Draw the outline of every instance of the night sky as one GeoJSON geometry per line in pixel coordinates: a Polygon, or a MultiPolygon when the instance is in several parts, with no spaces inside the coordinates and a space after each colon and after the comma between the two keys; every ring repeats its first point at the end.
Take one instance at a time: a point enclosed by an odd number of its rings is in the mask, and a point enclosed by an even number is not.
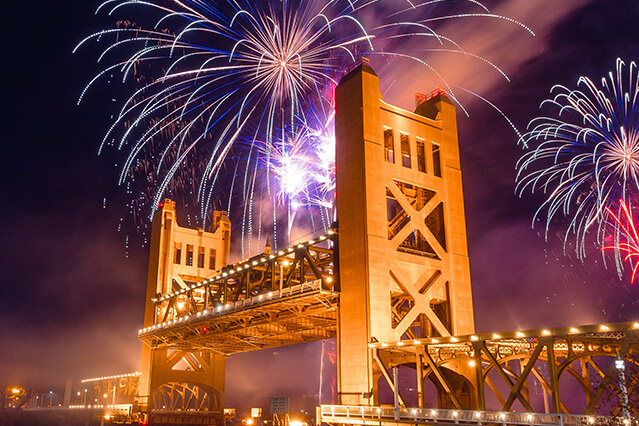
{"type": "MultiPolygon", "coordinates": [[[[88,34],[112,25],[108,18],[93,15],[97,3],[91,0],[71,0],[63,2],[13,2],[4,16],[5,37],[2,71],[3,75],[1,228],[0,341],[0,387],[15,384],[60,392],[65,380],[131,372],[139,369],[141,343],[136,338],[143,317],[147,261],[146,247],[117,230],[122,221],[130,220],[124,206],[127,196],[117,182],[119,154],[112,151],[98,157],[98,145],[109,125],[113,107],[108,93],[92,93],[80,107],[75,104],[85,84],[100,70],[88,53],[71,54],[74,45],[88,34]]],[[[563,326],[639,319],[639,284],[631,285],[628,271],[620,281],[614,268],[605,269],[594,243],[583,263],[570,253],[562,254],[561,225],[551,229],[548,242],[544,241],[542,228],[531,229],[532,214],[542,199],[540,195],[514,196],[515,164],[522,152],[513,132],[501,116],[480,100],[464,97],[470,118],[458,111],[459,132],[476,324],[477,332],[563,326]]],[[[492,11],[521,21],[537,33],[536,37],[508,22],[474,19],[446,23],[442,28],[466,49],[498,64],[512,80],[509,84],[485,64],[453,55],[434,55],[432,63],[450,82],[482,94],[504,111],[521,130],[539,111],[538,106],[554,83],[574,87],[579,76],[586,75],[597,81],[614,69],[616,58],[639,61],[639,42],[636,31],[639,20],[639,3],[635,0],[512,0],[484,2],[492,11]]],[[[227,407],[268,403],[267,396],[294,393],[301,395],[317,393],[320,343],[235,356],[227,362],[227,407]],[[292,379],[282,373],[291,362],[307,373],[292,379]]],[[[380,77],[385,100],[408,109],[413,107],[415,92],[428,92],[441,83],[423,72],[394,68],[392,62],[372,62],[380,77]]]]}

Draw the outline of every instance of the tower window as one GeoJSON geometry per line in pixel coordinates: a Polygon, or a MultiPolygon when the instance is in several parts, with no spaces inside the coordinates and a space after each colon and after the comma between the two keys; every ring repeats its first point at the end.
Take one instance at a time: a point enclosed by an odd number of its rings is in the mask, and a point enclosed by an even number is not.
{"type": "Polygon", "coordinates": [[[175,244],[174,242],[174,263],[176,264],[180,264],[181,262],[182,243],[180,243],[176,242],[175,244]]]}
{"type": "Polygon", "coordinates": [[[432,146],[433,168],[433,172],[435,176],[440,177],[442,176],[441,171],[440,145],[433,143],[432,142],[432,146]]]}
{"type": "Polygon", "coordinates": [[[393,129],[386,129],[384,132],[384,155],[385,161],[389,162],[394,163],[394,146],[393,129]]]}
{"type": "Polygon", "coordinates": [[[418,171],[425,173],[426,173],[426,159],[425,146],[423,141],[417,141],[416,148],[417,146],[417,161],[418,171]]]}
{"type": "Polygon", "coordinates": [[[210,249],[209,254],[209,269],[212,270],[216,270],[216,250],[214,249],[210,249]]]}
{"type": "Polygon", "coordinates": [[[411,160],[410,147],[409,136],[405,134],[400,134],[401,155],[402,157],[402,165],[407,168],[411,168],[411,160]]]}
{"type": "Polygon", "coordinates": [[[193,266],[193,258],[194,254],[193,252],[194,248],[193,245],[187,245],[186,261],[186,265],[189,266],[193,266]]]}
{"type": "Polygon", "coordinates": [[[205,248],[203,247],[199,247],[198,250],[198,256],[197,267],[200,268],[204,268],[205,252],[205,248]]]}

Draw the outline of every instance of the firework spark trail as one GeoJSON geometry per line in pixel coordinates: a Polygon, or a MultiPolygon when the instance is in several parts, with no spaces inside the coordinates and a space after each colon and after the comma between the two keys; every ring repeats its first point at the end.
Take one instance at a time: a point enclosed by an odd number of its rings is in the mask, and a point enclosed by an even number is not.
{"type": "Polygon", "coordinates": [[[609,224],[605,219],[605,211],[620,199],[627,203],[639,189],[639,82],[636,65],[633,61],[628,67],[628,75],[624,78],[624,62],[618,58],[615,72],[602,79],[600,89],[587,77],[580,77],[577,87],[584,90],[574,90],[558,85],[551,89],[552,98],[545,101],[541,105],[549,104],[556,109],[556,117],[539,117],[530,121],[528,131],[519,140],[529,150],[518,160],[517,193],[541,191],[548,195],[533,217],[533,226],[545,216],[546,239],[553,220],[563,217],[570,221],[564,237],[564,250],[569,243],[569,236],[574,234],[576,254],[582,259],[586,256],[586,236],[591,229],[596,229],[597,239],[601,245],[609,224]]]}
{"type": "Polygon", "coordinates": [[[628,207],[624,201],[620,199],[620,208],[625,217],[625,222],[607,206],[606,211],[613,219],[615,224],[619,229],[621,235],[625,238],[625,242],[618,242],[615,244],[602,247],[602,250],[613,250],[616,252],[624,253],[624,261],[629,262],[632,270],[631,283],[633,285],[638,271],[639,271],[639,234],[634,223],[632,216],[628,207]]]}
{"type": "MultiPolygon", "coordinates": [[[[285,136],[297,139],[296,131],[309,136],[323,148],[312,152],[308,147],[302,150],[304,156],[316,155],[307,171],[314,174],[310,179],[315,192],[298,185],[301,206],[331,205],[330,195],[335,182],[329,173],[332,151],[321,138],[298,124],[315,121],[312,116],[329,97],[325,96],[338,82],[343,70],[364,55],[393,57],[395,62],[408,61],[424,67],[447,87],[450,97],[455,100],[454,90],[425,59],[402,51],[402,40],[419,38],[423,46],[434,45],[420,50],[420,54],[463,54],[469,59],[482,61],[508,79],[501,70],[485,59],[466,51],[450,38],[437,32],[438,23],[454,19],[502,19],[532,31],[518,22],[492,13],[477,0],[461,0],[457,2],[474,10],[428,16],[429,11],[440,11],[439,5],[453,0],[427,0],[420,3],[411,2],[352,0],[309,1],[303,0],[281,1],[233,0],[214,2],[203,0],[106,0],[97,10],[113,15],[141,9],[140,19],[148,21],[140,25],[124,20],[117,27],[98,32],[82,40],[75,50],[89,43],[108,43],[98,54],[98,61],[109,63],[83,90],[79,103],[90,88],[102,79],[120,77],[123,84],[138,79],[136,88],[124,103],[101,144],[131,150],[121,173],[120,183],[130,181],[137,172],[138,159],[151,151],[164,153],[154,158],[155,206],[170,190],[172,182],[195,152],[208,158],[204,172],[194,178],[198,183],[197,199],[200,204],[200,218],[204,218],[212,205],[219,205],[217,184],[228,179],[222,172],[228,159],[235,161],[245,155],[257,161],[257,150],[264,150],[255,140],[257,134],[264,135],[266,166],[260,161],[245,162],[245,167],[265,167],[268,196],[281,191],[270,187],[276,180],[270,174],[282,177],[282,164],[268,164],[290,152],[285,136]],[[371,24],[381,10],[384,17],[371,24]],[[172,137],[164,136],[170,128],[172,137]]],[[[262,173],[246,169],[241,171],[237,187],[243,203],[256,199],[256,181],[262,173]]],[[[257,227],[261,236],[261,214],[255,226],[249,222],[247,231],[257,227]]],[[[273,235],[277,226],[278,211],[273,209],[273,235]]],[[[330,214],[322,210],[321,223],[330,222],[330,214]]],[[[253,215],[250,207],[237,209],[245,212],[244,220],[253,215]]],[[[326,118],[332,117],[332,106],[321,115],[326,118]]],[[[292,195],[290,185],[285,191],[292,195]]]]}

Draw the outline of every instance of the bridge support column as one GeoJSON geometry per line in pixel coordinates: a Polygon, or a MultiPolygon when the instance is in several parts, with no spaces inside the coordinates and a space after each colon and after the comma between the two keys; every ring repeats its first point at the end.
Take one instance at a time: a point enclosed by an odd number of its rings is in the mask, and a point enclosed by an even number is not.
{"type": "Polygon", "coordinates": [[[474,333],[474,323],[456,125],[455,108],[442,91],[421,99],[415,114],[385,103],[380,94],[378,77],[367,62],[363,61],[342,78],[336,90],[336,186],[339,233],[339,269],[341,286],[338,343],[338,393],[340,405],[378,405],[376,363],[368,346],[376,342],[393,345],[401,340],[410,341],[424,337],[474,333]]]}

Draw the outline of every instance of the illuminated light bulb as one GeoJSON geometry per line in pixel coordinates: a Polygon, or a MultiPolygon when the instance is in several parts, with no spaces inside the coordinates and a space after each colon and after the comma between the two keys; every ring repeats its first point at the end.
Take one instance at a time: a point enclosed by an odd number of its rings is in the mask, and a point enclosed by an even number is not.
{"type": "Polygon", "coordinates": [[[479,412],[475,412],[475,416],[476,418],[480,418],[481,417],[481,413],[479,412]]]}
{"type": "Polygon", "coordinates": [[[377,408],[377,413],[380,413],[381,412],[381,408],[377,408]]]}
{"type": "Polygon", "coordinates": [[[258,264],[258,262],[257,261],[253,261],[252,263],[254,266],[258,264]]]}
{"type": "Polygon", "coordinates": [[[516,333],[516,337],[520,338],[524,337],[524,333],[519,331],[517,332],[516,333]]]}
{"type": "Polygon", "coordinates": [[[433,344],[434,343],[438,343],[438,340],[436,339],[432,339],[433,344]]]}
{"type": "Polygon", "coordinates": [[[505,419],[506,415],[504,413],[500,413],[500,417],[501,419],[505,419]]]}
{"type": "Polygon", "coordinates": [[[533,416],[532,414],[528,414],[527,417],[527,418],[530,422],[531,420],[532,422],[533,416]]]}
{"type": "Polygon", "coordinates": [[[633,325],[634,328],[639,328],[639,322],[635,322],[633,325]]]}
{"type": "MultiPolygon", "coordinates": [[[[289,248],[288,251],[289,253],[294,251],[294,248],[289,248]]],[[[301,247],[300,248],[304,246],[300,245],[301,247]]]]}
{"type": "Polygon", "coordinates": [[[434,410],[431,410],[431,414],[432,416],[436,416],[437,414],[438,413],[434,410]]]}
{"type": "Polygon", "coordinates": [[[474,335],[473,335],[470,337],[471,341],[475,341],[479,340],[478,336],[474,335]]]}
{"type": "Polygon", "coordinates": [[[235,273],[235,271],[236,270],[232,269],[228,272],[231,274],[235,273]]]}
{"type": "Polygon", "coordinates": [[[459,340],[455,337],[451,337],[450,339],[452,342],[456,342],[459,340]]]}
{"type": "Polygon", "coordinates": [[[323,235],[324,236],[320,236],[319,239],[322,241],[326,239],[327,237],[323,235]]]}
{"type": "Polygon", "coordinates": [[[222,275],[223,277],[227,277],[228,275],[225,271],[222,275]]]}
{"type": "Polygon", "coordinates": [[[316,242],[313,240],[309,240],[308,243],[310,245],[314,244],[316,242]]]}
{"type": "Polygon", "coordinates": [[[334,234],[334,230],[330,229],[329,231],[328,229],[328,235],[332,235],[334,234]]]}
{"type": "Polygon", "coordinates": [[[381,344],[382,347],[387,347],[388,345],[388,344],[384,342],[384,343],[381,344]]]}
{"type": "Polygon", "coordinates": [[[610,329],[605,325],[601,325],[600,328],[601,331],[607,331],[610,329]]]}
{"type": "Polygon", "coordinates": [[[370,348],[374,348],[375,345],[372,343],[368,343],[368,347],[370,348]]]}
{"type": "Polygon", "coordinates": [[[251,266],[248,264],[247,264],[243,267],[246,269],[247,269],[251,266]]]}
{"type": "Polygon", "coordinates": [[[493,339],[498,339],[501,337],[497,334],[494,334],[492,335],[493,339]]]}
{"type": "Polygon", "coordinates": [[[418,412],[416,411],[418,410],[414,409],[412,411],[414,415],[418,412]]]}
{"type": "Polygon", "coordinates": [[[272,292],[269,292],[268,295],[269,298],[272,297],[272,292]]]}
{"type": "MultiPolygon", "coordinates": [[[[303,248],[304,246],[304,245],[300,243],[296,246],[299,248],[303,248]]],[[[289,251],[291,251],[293,250],[289,248],[289,251]]]]}
{"type": "Polygon", "coordinates": [[[570,328],[570,333],[577,333],[580,331],[577,328],[573,327],[570,328]]]}
{"type": "Polygon", "coordinates": [[[397,344],[399,346],[403,346],[403,342],[402,341],[398,341],[397,344]]]}
{"type": "Polygon", "coordinates": [[[266,262],[267,259],[265,258],[261,258],[260,261],[261,262],[263,263],[266,262]]]}
{"type": "Polygon", "coordinates": [[[419,345],[420,343],[420,341],[419,340],[415,340],[412,342],[416,345],[419,345]]]}
{"type": "Polygon", "coordinates": [[[592,422],[593,424],[595,420],[594,417],[588,417],[588,422],[592,424],[592,422]]]}
{"type": "Polygon", "coordinates": [[[542,329],[542,334],[546,336],[550,335],[551,334],[550,330],[544,329],[543,331],[542,329]]]}
{"type": "Polygon", "coordinates": [[[289,261],[288,260],[284,260],[282,263],[282,266],[286,267],[290,265],[289,261]]]}
{"type": "Polygon", "coordinates": [[[469,366],[471,367],[475,367],[476,364],[474,360],[470,360],[469,362],[469,366]]]}
{"type": "Polygon", "coordinates": [[[327,283],[331,283],[333,280],[333,278],[329,276],[330,277],[326,277],[326,279],[325,279],[327,283]]]}

